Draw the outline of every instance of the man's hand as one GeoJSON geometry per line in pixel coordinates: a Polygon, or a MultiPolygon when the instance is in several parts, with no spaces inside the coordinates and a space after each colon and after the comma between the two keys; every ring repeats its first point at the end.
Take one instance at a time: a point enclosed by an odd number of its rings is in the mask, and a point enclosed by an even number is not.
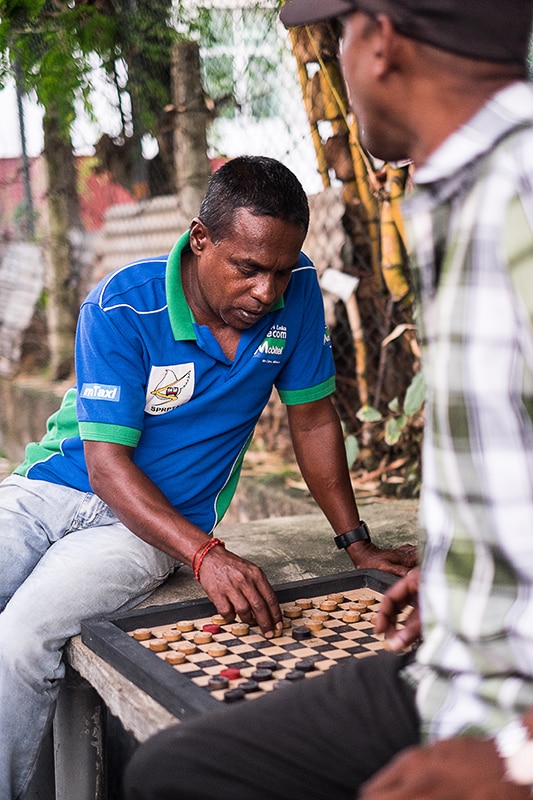
{"type": "Polygon", "coordinates": [[[407,749],[364,785],[357,796],[358,800],[525,800],[532,797],[529,787],[520,786],[505,779],[503,761],[499,758],[493,741],[474,738],[457,738],[438,742],[428,746],[407,749]]]}
{"type": "MultiPolygon", "coordinates": [[[[343,433],[339,418],[330,396],[317,401],[287,406],[288,421],[295,453],[302,475],[314,498],[336,533],[340,534],[358,527],[360,518],[358,512],[346,458],[343,433]]],[[[357,542],[349,546],[346,550],[356,568],[370,568],[382,570],[401,577],[417,563],[417,548],[409,544],[395,549],[381,549],[370,543],[357,542]]]]}
{"type": "Polygon", "coordinates": [[[219,612],[228,622],[234,619],[237,614],[243,622],[250,624],[257,623],[267,638],[273,637],[275,630],[282,630],[282,615],[276,595],[261,568],[249,561],[220,547],[214,547],[204,559],[199,575],[199,580],[204,590],[219,612]]]}
{"type": "Polygon", "coordinates": [[[421,625],[418,606],[418,594],[420,578],[420,568],[413,568],[404,577],[388,589],[381,602],[379,610],[376,615],[374,626],[376,633],[384,633],[388,649],[394,651],[399,651],[419,640],[421,635],[421,625]],[[402,628],[397,628],[398,615],[408,606],[412,606],[412,610],[402,628]]]}
{"type": "Polygon", "coordinates": [[[377,569],[402,577],[417,564],[418,548],[414,545],[406,544],[394,549],[380,548],[371,543],[365,542],[356,542],[345,549],[356,568],[377,569]]]}
{"type": "MultiPolygon", "coordinates": [[[[192,564],[194,553],[210,542],[208,536],[195,525],[179,514],[148,476],[134,463],[134,448],[103,442],[84,442],[92,489],[111,507],[116,515],[131,531],[150,544],[172,555],[177,561],[192,564]]],[[[221,615],[229,621],[238,615],[243,622],[256,621],[265,635],[272,636],[275,630],[282,627],[282,616],[276,596],[265,575],[258,566],[227,551],[223,547],[217,546],[209,550],[202,561],[199,577],[201,584],[221,615]]]]}

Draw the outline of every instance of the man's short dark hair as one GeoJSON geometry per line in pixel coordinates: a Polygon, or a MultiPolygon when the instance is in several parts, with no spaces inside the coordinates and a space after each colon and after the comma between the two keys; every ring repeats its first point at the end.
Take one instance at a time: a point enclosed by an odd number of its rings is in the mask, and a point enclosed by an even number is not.
{"type": "Polygon", "coordinates": [[[235,214],[238,209],[245,209],[257,216],[268,216],[285,221],[301,229],[303,234],[307,233],[309,222],[309,207],[307,197],[301,184],[293,172],[276,159],[260,156],[240,156],[227,162],[211,176],[206,193],[200,207],[199,216],[208,229],[213,241],[218,241],[231,235],[235,214]]]}

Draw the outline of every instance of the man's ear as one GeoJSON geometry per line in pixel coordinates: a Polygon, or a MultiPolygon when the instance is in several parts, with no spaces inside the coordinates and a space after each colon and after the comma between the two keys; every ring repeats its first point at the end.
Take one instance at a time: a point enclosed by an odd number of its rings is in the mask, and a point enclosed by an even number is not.
{"type": "Polygon", "coordinates": [[[196,255],[204,249],[206,242],[209,238],[208,229],[199,217],[195,217],[191,223],[190,228],[190,245],[192,252],[196,255]]]}
{"type": "Polygon", "coordinates": [[[396,51],[398,43],[398,34],[393,25],[389,16],[385,14],[378,14],[375,18],[375,27],[371,34],[374,50],[373,49],[374,60],[375,76],[378,78],[386,77],[395,66],[396,62],[396,51]]]}

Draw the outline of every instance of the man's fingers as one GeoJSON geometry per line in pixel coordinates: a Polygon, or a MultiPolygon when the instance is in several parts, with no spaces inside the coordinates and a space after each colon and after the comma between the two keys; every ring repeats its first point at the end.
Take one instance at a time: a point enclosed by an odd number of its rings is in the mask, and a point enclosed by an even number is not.
{"type": "Polygon", "coordinates": [[[252,624],[256,623],[267,637],[272,636],[276,628],[281,625],[281,611],[275,593],[269,588],[263,587],[259,588],[247,585],[245,594],[240,596],[234,603],[235,610],[240,618],[245,622],[252,624]]]}
{"type": "Polygon", "coordinates": [[[401,649],[407,641],[411,643],[418,640],[420,633],[420,620],[417,606],[418,598],[419,570],[416,568],[409,571],[403,578],[388,589],[382,600],[375,619],[375,629],[377,633],[384,633],[389,642],[390,649],[401,649]],[[413,605],[414,607],[405,624],[408,634],[403,633],[399,639],[395,640],[397,622],[399,614],[409,605],[413,605]]]}
{"type": "Polygon", "coordinates": [[[389,561],[385,559],[381,559],[376,561],[376,563],[373,567],[382,571],[385,571],[400,578],[407,574],[409,567],[395,561],[389,561]]]}
{"type": "Polygon", "coordinates": [[[282,617],[281,610],[275,593],[263,572],[259,567],[248,562],[246,580],[241,583],[237,602],[233,601],[235,609],[241,619],[246,622],[256,622],[264,634],[273,634],[277,626],[281,625],[282,617]]]}
{"type": "Polygon", "coordinates": [[[518,800],[525,800],[530,796],[530,786],[520,786],[504,779],[502,762],[495,754],[493,745],[489,740],[465,737],[458,739],[442,740],[426,747],[417,747],[404,750],[362,787],[359,794],[360,800],[518,800]]]}
{"type": "Polygon", "coordinates": [[[220,614],[226,618],[231,619],[237,616],[246,624],[257,624],[268,638],[273,635],[275,630],[281,628],[282,615],[276,595],[261,568],[254,564],[227,551],[221,551],[206,563],[200,576],[203,587],[220,614]]]}
{"type": "Polygon", "coordinates": [[[275,630],[282,628],[281,612],[276,598],[267,601],[258,590],[247,587],[245,594],[235,590],[228,596],[211,597],[212,602],[216,605],[218,612],[226,619],[230,620],[237,616],[241,621],[251,625],[257,624],[265,636],[269,638],[274,635],[275,630]]]}
{"type": "Polygon", "coordinates": [[[411,568],[416,566],[418,562],[418,547],[415,545],[406,544],[399,547],[396,551],[398,554],[402,563],[407,566],[411,567],[411,568]]]}
{"type": "Polygon", "coordinates": [[[389,650],[395,652],[400,652],[409,646],[419,641],[421,634],[421,625],[418,607],[413,610],[402,628],[391,627],[386,631],[381,631],[385,633],[385,647],[389,650]]]}
{"type": "Polygon", "coordinates": [[[401,577],[405,575],[409,569],[415,567],[418,561],[418,548],[413,545],[403,545],[398,548],[379,548],[372,544],[365,544],[364,548],[360,546],[361,542],[348,548],[347,551],[356,568],[370,568],[379,569],[401,577]]]}

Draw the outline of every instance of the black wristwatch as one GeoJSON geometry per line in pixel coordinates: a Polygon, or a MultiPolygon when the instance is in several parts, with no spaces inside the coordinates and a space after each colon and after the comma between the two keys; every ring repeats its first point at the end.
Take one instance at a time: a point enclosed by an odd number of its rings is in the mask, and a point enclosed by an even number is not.
{"type": "Polygon", "coordinates": [[[364,521],[360,519],[360,524],[358,528],[349,531],[334,537],[334,541],[338,549],[343,549],[356,542],[362,541],[371,542],[371,536],[368,527],[364,521]]]}

